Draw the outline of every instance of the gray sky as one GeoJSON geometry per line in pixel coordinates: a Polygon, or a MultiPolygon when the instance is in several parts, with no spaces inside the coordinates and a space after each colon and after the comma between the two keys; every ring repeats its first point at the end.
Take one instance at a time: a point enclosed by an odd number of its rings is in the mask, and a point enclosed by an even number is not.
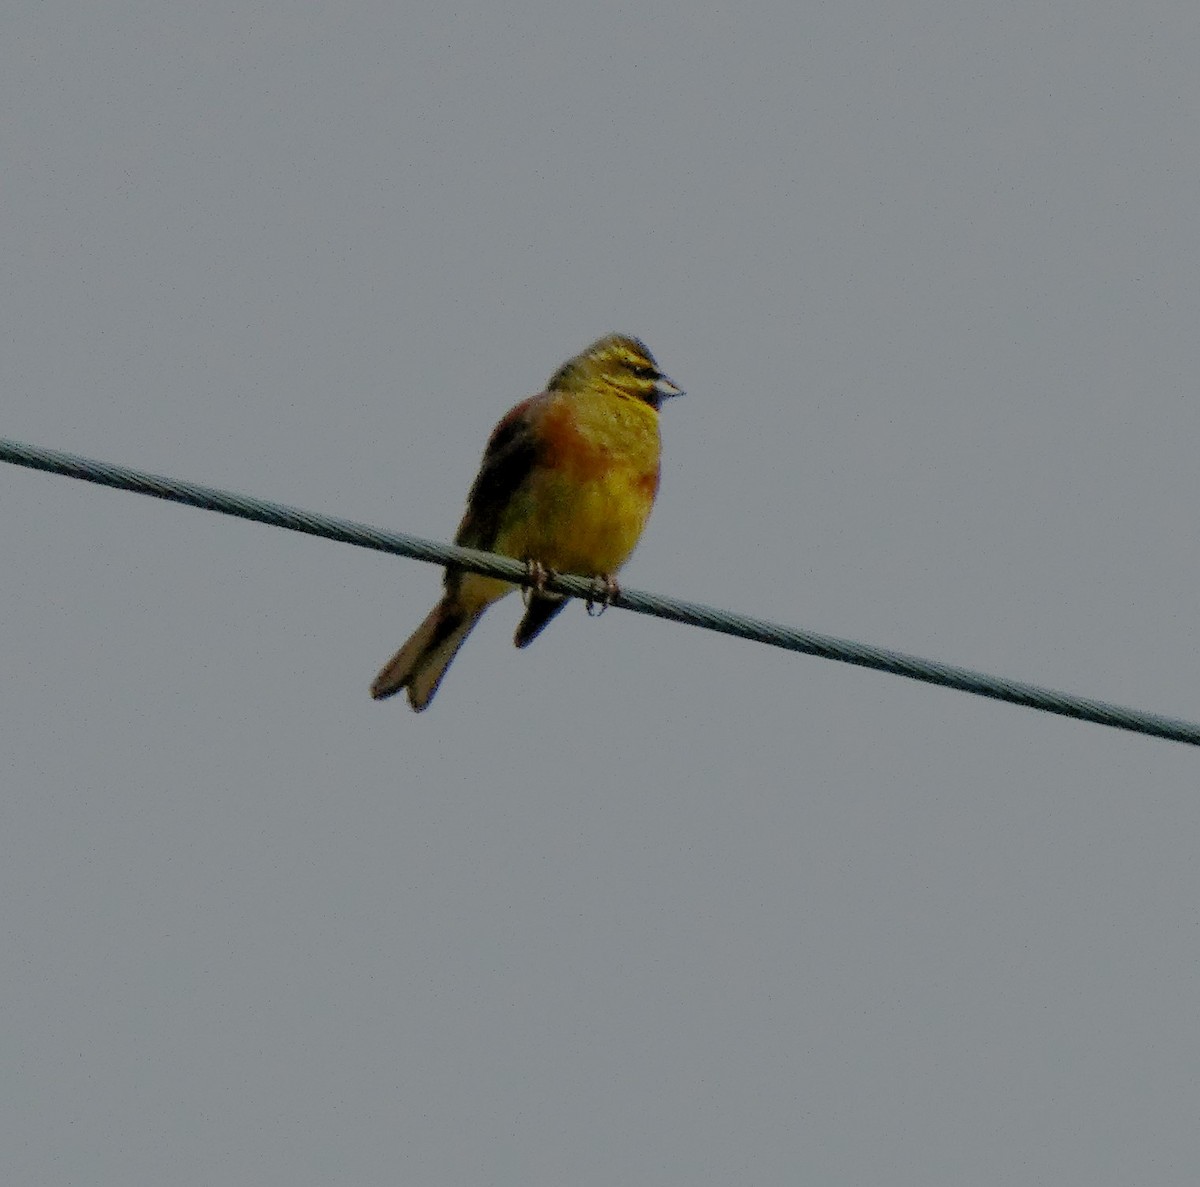
{"type": "MultiPolygon", "coordinates": [[[[1191,750],[612,611],[596,622],[574,606],[526,653],[510,648],[516,604],[491,610],[425,716],[368,700],[368,681],[437,597],[433,568],[45,475],[0,466],[0,717],[3,721],[0,1177],[12,1183],[162,1184],[1192,1184],[1200,1157],[1200,755],[1191,750]]],[[[625,583],[1180,716],[1199,717],[1200,243],[1199,8],[1192,2],[750,4],[166,5],[122,5],[9,4],[0,37],[2,434],[441,539],[452,534],[491,424],[569,355],[611,328],[642,335],[688,395],[665,409],[660,502],[625,583]]]]}

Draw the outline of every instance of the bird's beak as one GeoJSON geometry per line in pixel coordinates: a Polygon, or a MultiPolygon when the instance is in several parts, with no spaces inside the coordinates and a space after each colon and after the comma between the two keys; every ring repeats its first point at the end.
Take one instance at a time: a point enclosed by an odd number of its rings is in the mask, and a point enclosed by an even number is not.
{"type": "Polygon", "coordinates": [[[685,394],[684,390],[678,386],[666,375],[660,374],[655,382],[654,389],[657,396],[661,399],[678,396],[685,394]]]}

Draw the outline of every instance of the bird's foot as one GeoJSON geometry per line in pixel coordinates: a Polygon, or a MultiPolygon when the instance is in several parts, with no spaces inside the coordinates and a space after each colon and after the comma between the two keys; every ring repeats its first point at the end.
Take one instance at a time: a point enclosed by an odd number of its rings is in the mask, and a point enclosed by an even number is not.
{"type": "Polygon", "coordinates": [[[555,575],[554,571],[546,567],[538,560],[528,557],[525,562],[526,574],[528,583],[522,588],[522,599],[525,605],[529,605],[530,599],[534,593],[543,593],[548,580],[555,575]]]}
{"type": "Polygon", "coordinates": [[[614,576],[610,574],[596,574],[593,579],[592,586],[585,603],[586,609],[589,616],[598,617],[615,601],[620,594],[620,587],[614,576]]]}

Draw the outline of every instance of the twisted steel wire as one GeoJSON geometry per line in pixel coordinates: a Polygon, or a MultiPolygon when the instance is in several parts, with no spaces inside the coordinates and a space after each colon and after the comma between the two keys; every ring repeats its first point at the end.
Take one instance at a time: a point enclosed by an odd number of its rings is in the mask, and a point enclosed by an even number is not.
{"type": "MultiPolygon", "coordinates": [[[[790,650],[852,664],[1080,720],[1200,746],[1200,724],[1083,697],[808,630],[781,625],[705,605],[623,588],[611,603],[622,608],[790,650]]],[[[511,558],[416,537],[243,495],[0,438],[0,460],[292,530],[441,565],[449,565],[524,585],[532,579],[525,565],[511,558]]],[[[590,600],[596,596],[596,585],[591,577],[551,575],[545,588],[573,597],[590,600]]]]}

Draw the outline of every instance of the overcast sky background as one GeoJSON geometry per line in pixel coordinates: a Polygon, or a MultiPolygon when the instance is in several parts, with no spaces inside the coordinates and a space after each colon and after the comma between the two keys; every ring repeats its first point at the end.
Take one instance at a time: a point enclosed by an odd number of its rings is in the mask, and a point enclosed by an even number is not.
{"type": "MultiPolygon", "coordinates": [[[[614,611],[593,622],[574,606],[526,653],[511,649],[516,600],[491,610],[424,716],[368,699],[371,676],[434,603],[440,574],[429,566],[0,465],[0,718],[2,722],[0,1175],[6,1183],[107,1184],[1193,1184],[1200,1159],[1200,752],[614,611]]],[[[1192,719],[1199,718],[1200,8],[1191,0],[1058,2],[644,3],[40,4],[17,2],[1,18],[0,434],[432,537],[451,536],[492,423],[571,354],[612,328],[641,335],[689,395],[665,408],[660,502],[624,583],[1192,719]]]]}

